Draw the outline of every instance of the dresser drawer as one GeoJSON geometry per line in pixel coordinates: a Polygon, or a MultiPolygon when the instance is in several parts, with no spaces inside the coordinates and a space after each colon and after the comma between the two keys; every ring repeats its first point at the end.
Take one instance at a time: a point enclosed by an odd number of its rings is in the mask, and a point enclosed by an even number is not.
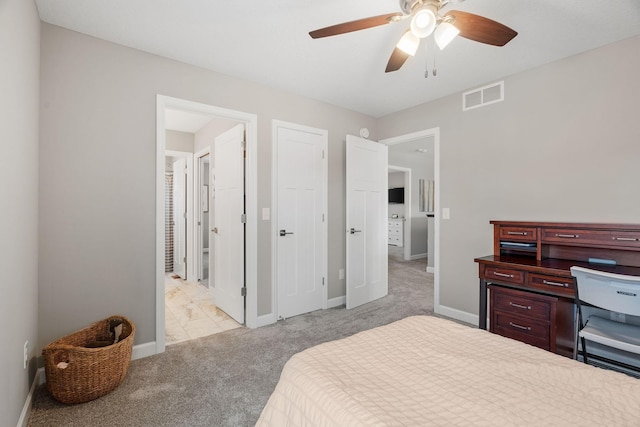
{"type": "Polygon", "coordinates": [[[529,273],[527,276],[527,287],[530,288],[546,292],[550,292],[573,298],[575,297],[575,288],[573,279],[561,277],[545,275],[534,273],[529,273]]]}
{"type": "Polygon", "coordinates": [[[526,292],[519,291],[493,286],[491,288],[491,300],[492,310],[510,313],[519,316],[524,316],[548,322],[551,316],[552,304],[555,299],[551,296],[551,300],[546,299],[550,297],[544,297],[526,292]]]}
{"type": "Polygon", "coordinates": [[[508,313],[504,313],[496,310],[492,315],[491,332],[510,338],[514,339],[548,350],[554,351],[555,349],[551,342],[551,323],[542,321],[518,316],[508,313]]]}
{"type": "Polygon", "coordinates": [[[499,236],[500,240],[516,240],[518,241],[523,240],[531,242],[535,242],[537,239],[537,228],[519,227],[500,227],[499,232],[499,236]]]}
{"type": "Polygon", "coordinates": [[[640,248],[640,232],[632,231],[598,230],[545,228],[542,231],[542,239],[543,243],[567,244],[572,245],[593,245],[620,248],[630,248],[635,247],[640,248]]]}
{"type": "Polygon", "coordinates": [[[485,278],[490,281],[494,281],[498,282],[516,284],[524,284],[524,277],[525,275],[523,271],[502,268],[494,267],[486,267],[485,272],[485,278]]]}

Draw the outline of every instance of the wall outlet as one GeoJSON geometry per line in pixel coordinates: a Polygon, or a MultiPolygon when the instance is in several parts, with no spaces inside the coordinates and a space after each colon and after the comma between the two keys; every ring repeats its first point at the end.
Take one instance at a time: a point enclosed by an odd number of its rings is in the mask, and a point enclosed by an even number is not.
{"type": "Polygon", "coordinates": [[[345,269],[339,269],[339,280],[344,280],[345,276],[345,269]]]}
{"type": "Polygon", "coordinates": [[[626,318],[626,316],[624,313],[620,313],[611,311],[610,314],[610,318],[611,320],[624,323],[626,318]]]}
{"type": "Polygon", "coordinates": [[[448,220],[449,218],[450,220],[450,208],[443,208],[442,211],[442,219],[448,220]]]}
{"type": "Polygon", "coordinates": [[[29,343],[27,340],[24,344],[23,353],[23,368],[25,369],[27,368],[28,356],[28,349],[29,343]]]}

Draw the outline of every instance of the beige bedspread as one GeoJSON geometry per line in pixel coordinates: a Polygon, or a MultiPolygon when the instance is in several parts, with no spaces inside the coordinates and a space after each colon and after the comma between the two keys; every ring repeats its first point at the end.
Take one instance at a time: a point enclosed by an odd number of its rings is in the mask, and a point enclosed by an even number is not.
{"type": "Polygon", "coordinates": [[[263,411],[257,425],[277,427],[292,426],[496,426],[569,425],[592,426],[640,426],[640,380],[580,363],[498,335],[431,316],[415,316],[347,338],[319,345],[295,355],[285,365],[279,382],[263,411]]]}

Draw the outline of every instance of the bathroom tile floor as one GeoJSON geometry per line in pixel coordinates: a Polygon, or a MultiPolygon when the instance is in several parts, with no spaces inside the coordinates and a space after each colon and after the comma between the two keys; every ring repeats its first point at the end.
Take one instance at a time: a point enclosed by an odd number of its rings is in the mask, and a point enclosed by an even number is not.
{"type": "Polygon", "coordinates": [[[242,326],[217,307],[209,290],[200,284],[172,278],[173,274],[169,273],[165,275],[165,333],[166,345],[172,344],[214,334],[242,326]]]}

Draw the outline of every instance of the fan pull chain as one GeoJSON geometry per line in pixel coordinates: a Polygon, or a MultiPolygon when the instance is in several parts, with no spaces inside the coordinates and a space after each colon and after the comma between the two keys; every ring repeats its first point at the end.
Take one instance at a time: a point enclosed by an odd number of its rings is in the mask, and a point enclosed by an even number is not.
{"type": "Polygon", "coordinates": [[[428,58],[428,51],[429,53],[428,46],[428,42],[426,39],[424,42],[424,50],[425,56],[424,54],[425,60],[425,70],[424,77],[427,78],[429,77],[428,58]]]}
{"type": "Polygon", "coordinates": [[[424,77],[427,78],[429,77],[429,53],[432,52],[432,74],[434,77],[437,76],[436,60],[435,58],[436,54],[436,50],[434,45],[430,50],[429,45],[432,41],[431,39],[427,39],[424,43],[425,59],[425,70],[424,77]]]}
{"type": "Polygon", "coordinates": [[[436,57],[435,53],[435,49],[433,49],[434,53],[433,54],[433,67],[432,71],[434,78],[437,74],[436,61],[435,57],[436,57]]]}
{"type": "Polygon", "coordinates": [[[433,52],[432,54],[433,62],[432,73],[434,77],[437,75],[436,62],[436,53],[437,49],[435,47],[435,40],[431,37],[429,40],[432,45],[432,47],[431,51],[433,52]]]}

